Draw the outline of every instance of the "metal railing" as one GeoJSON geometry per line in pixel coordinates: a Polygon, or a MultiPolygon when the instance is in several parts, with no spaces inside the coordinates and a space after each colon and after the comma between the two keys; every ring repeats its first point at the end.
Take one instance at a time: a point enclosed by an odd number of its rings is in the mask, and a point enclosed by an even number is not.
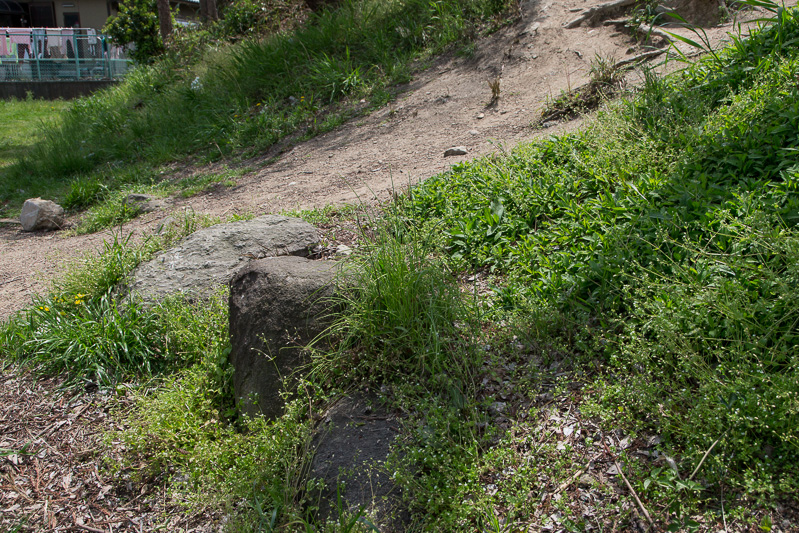
{"type": "Polygon", "coordinates": [[[126,57],[125,50],[112,44],[107,36],[96,33],[94,29],[70,28],[0,28],[0,81],[75,80],[112,79],[123,77],[132,67],[132,62],[126,57]]]}

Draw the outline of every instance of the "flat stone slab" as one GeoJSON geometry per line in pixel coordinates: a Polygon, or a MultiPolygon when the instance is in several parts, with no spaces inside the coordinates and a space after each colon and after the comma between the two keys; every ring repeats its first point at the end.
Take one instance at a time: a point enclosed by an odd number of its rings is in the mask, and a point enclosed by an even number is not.
{"type": "Polygon", "coordinates": [[[307,256],[319,240],[318,232],[312,225],[300,219],[274,215],[266,215],[251,220],[216,225],[198,231],[183,240],[176,246],[160,254],[154,259],[137,267],[132,274],[128,287],[130,293],[141,297],[146,301],[157,301],[172,294],[183,294],[195,298],[206,298],[220,285],[227,284],[235,272],[250,260],[284,255],[307,256]]]}
{"type": "Polygon", "coordinates": [[[318,508],[317,517],[321,523],[338,518],[339,501],[344,510],[354,514],[360,509],[380,532],[405,532],[411,517],[402,500],[401,489],[394,482],[385,465],[399,430],[399,421],[394,413],[381,406],[377,397],[358,394],[342,399],[328,410],[316,431],[312,444],[314,455],[311,465],[309,477],[323,482],[323,488],[310,495],[310,505],[318,508]]]}

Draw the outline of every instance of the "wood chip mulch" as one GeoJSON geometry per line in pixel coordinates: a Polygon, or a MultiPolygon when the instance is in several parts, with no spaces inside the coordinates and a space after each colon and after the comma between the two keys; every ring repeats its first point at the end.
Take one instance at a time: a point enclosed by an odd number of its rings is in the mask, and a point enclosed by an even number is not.
{"type": "Polygon", "coordinates": [[[192,513],[172,503],[164,486],[143,485],[133,482],[125,471],[114,478],[107,467],[108,459],[119,461],[115,447],[104,444],[104,436],[115,424],[109,407],[120,405],[120,398],[109,391],[67,392],[60,388],[62,380],[55,378],[40,380],[16,369],[5,369],[0,377],[0,532],[81,531],[109,533],[119,532],[172,531],[188,533],[220,531],[218,518],[206,513],[192,513]]]}

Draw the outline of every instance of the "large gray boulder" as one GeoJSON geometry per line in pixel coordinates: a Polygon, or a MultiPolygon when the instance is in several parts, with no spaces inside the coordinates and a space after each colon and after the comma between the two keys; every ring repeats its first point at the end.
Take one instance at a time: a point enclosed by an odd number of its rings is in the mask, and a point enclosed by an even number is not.
{"type": "Polygon", "coordinates": [[[20,216],[20,222],[24,231],[30,231],[60,229],[65,225],[64,210],[61,206],[51,201],[38,198],[33,198],[25,201],[22,208],[20,216]]]}
{"type": "Polygon", "coordinates": [[[381,405],[375,396],[354,395],[342,399],[328,410],[317,430],[312,443],[313,457],[310,470],[310,478],[317,480],[322,487],[309,495],[310,505],[317,508],[317,518],[319,522],[340,518],[338,513],[347,512],[351,515],[359,511],[382,532],[401,532],[406,530],[410,518],[407,509],[402,505],[401,490],[394,482],[386,463],[395,439],[399,432],[399,422],[395,414],[381,405]]]}
{"type": "Polygon", "coordinates": [[[316,261],[289,256],[262,259],[250,262],[233,277],[230,283],[229,308],[229,327],[231,342],[230,360],[234,369],[233,379],[234,393],[244,412],[250,415],[262,415],[272,419],[282,415],[284,404],[281,393],[294,387],[296,373],[309,362],[305,347],[328,326],[331,313],[335,310],[336,304],[332,297],[336,295],[338,263],[331,261],[316,261]]]}
{"type": "Polygon", "coordinates": [[[182,294],[197,298],[208,297],[218,286],[227,284],[236,271],[253,258],[283,255],[307,256],[319,239],[315,228],[304,220],[274,215],[268,215],[249,220],[217,225],[200,230],[183,240],[176,246],[160,254],[154,259],[137,267],[132,274],[127,290],[147,301],[157,301],[170,294],[182,294]]]}

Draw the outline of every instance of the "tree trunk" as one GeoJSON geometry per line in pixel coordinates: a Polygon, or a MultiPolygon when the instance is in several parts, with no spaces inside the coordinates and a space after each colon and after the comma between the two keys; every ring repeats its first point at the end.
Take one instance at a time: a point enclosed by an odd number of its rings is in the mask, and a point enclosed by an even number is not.
{"type": "Polygon", "coordinates": [[[202,22],[215,21],[219,19],[217,5],[217,0],[199,0],[200,4],[200,18],[202,22]]]}
{"type": "Polygon", "coordinates": [[[211,21],[216,21],[219,19],[217,5],[217,0],[205,0],[206,4],[207,15],[207,19],[211,21]]]}
{"type": "Polygon", "coordinates": [[[157,0],[158,13],[160,33],[164,43],[166,43],[168,38],[172,31],[172,25],[171,14],[169,6],[169,0],[157,0]]]}

